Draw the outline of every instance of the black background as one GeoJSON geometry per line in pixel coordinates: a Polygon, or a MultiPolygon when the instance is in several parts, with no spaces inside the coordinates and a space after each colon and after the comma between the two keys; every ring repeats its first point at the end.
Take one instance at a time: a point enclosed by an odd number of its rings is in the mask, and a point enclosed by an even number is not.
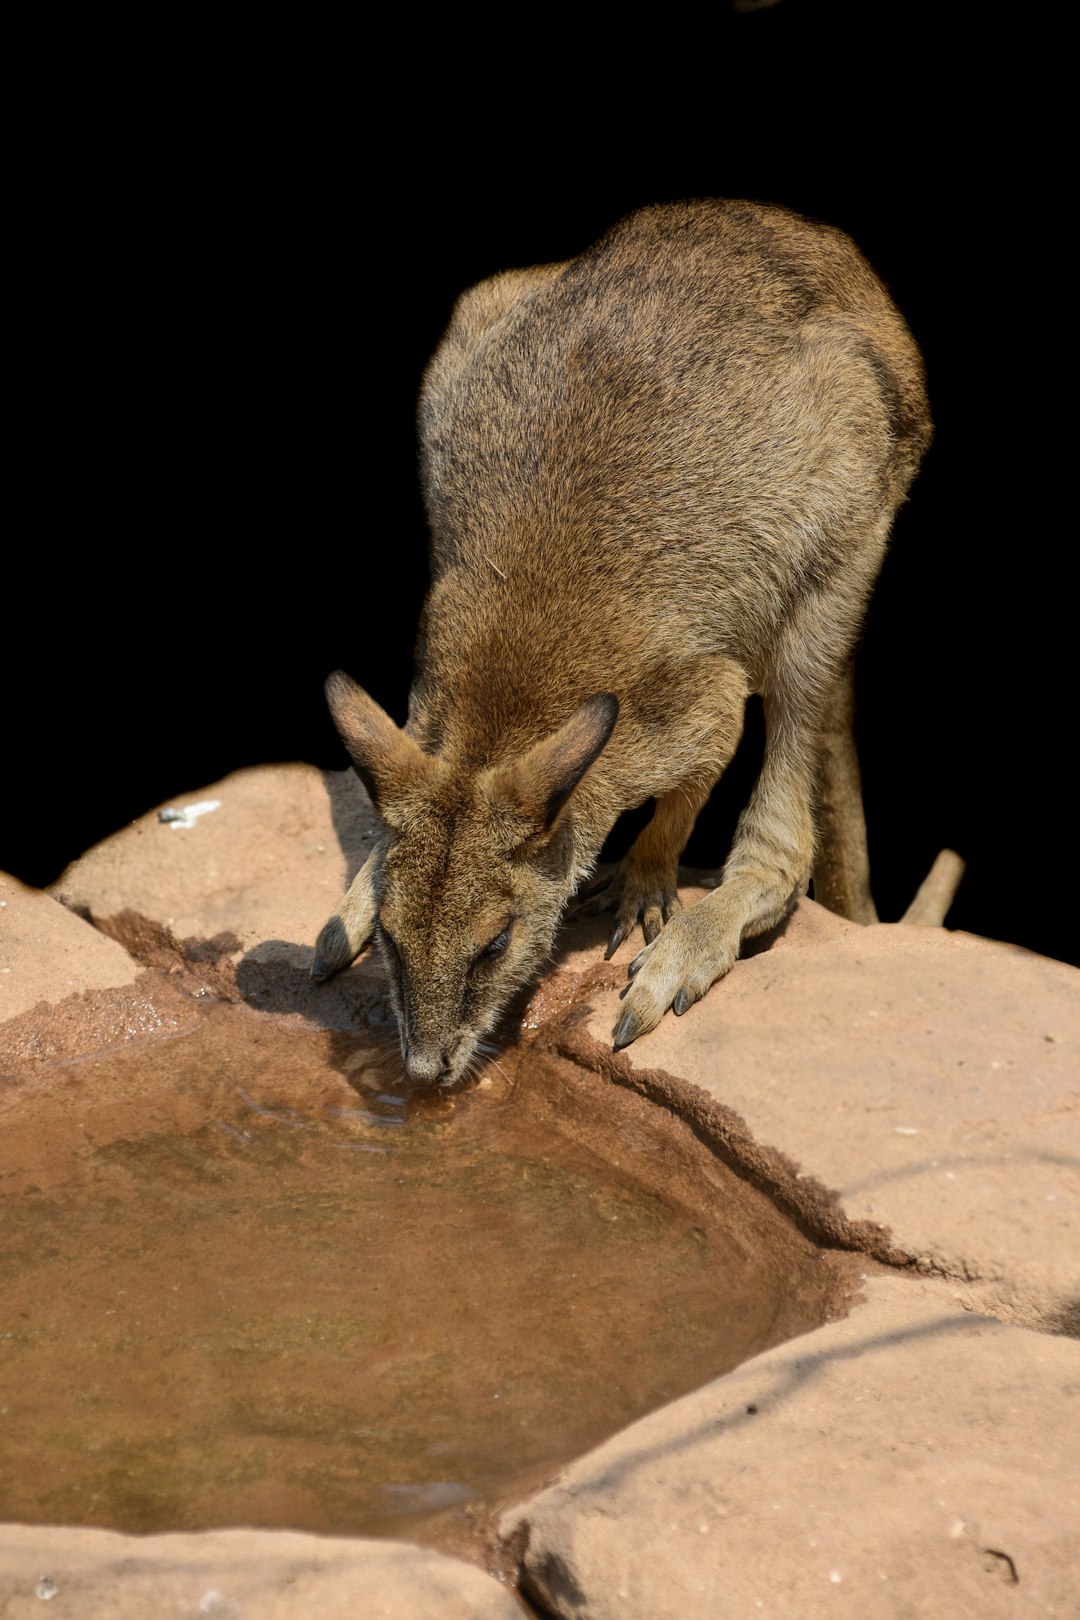
{"type": "MultiPolygon", "coordinates": [[[[0,868],[42,887],[91,844],[163,801],[184,801],[240,766],[298,759],[337,769],[348,763],[324,709],[322,679],[342,665],[403,720],[425,570],[425,537],[416,484],[413,411],[418,379],[460,289],[497,269],[569,256],[633,206],[686,195],[734,195],[779,201],[847,229],[891,287],[925,355],[937,438],[896,530],[858,659],[859,729],[876,898],[884,920],[897,918],[941,845],[959,849],[969,867],[949,924],[1075,962],[1073,518],[1064,505],[1069,456],[1057,395],[1072,278],[1055,199],[1057,38],[1005,14],[950,36],[939,8],[779,4],[759,12],[720,8],[692,33],[588,38],[568,14],[520,21],[512,37],[390,18],[380,43],[356,31],[160,37],[144,41],[71,40],[33,79],[40,92],[20,143],[25,207],[12,254],[21,289],[11,315],[20,354],[3,602],[4,787],[0,817],[0,868]]],[[[754,725],[686,857],[712,865],[753,769],[754,725]]]]}

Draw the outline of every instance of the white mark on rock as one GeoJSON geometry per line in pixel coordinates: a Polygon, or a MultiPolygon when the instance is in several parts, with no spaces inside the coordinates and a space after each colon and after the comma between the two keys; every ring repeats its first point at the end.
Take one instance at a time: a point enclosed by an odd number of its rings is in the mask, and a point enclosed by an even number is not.
{"type": "Polygon", "coordinates": [[[174,829],[181,828],[190,828],[195,825],[198,818],[221,807],[221,800],[205,800],[182,808],[166,807],[158,812],[158,821],[174,829]]]}
{"type": "Polygon", "coordinates": [[[49,1600],[56,1596],[59,1589],[55,1582],[48,1575],[42,1574],[39,1578],[34,1592],[38,1598],[44,1600],[49,1600]]]}
{"type": "Polygon", "coordinates": [[[200,1612],[220,1617],[224,1620],[228,1617],[236,1616],[239,1611],[236,1603],[225,1598],[218,1589],[209,1589],[203,1596],[199,1604],[200,1612]]]}

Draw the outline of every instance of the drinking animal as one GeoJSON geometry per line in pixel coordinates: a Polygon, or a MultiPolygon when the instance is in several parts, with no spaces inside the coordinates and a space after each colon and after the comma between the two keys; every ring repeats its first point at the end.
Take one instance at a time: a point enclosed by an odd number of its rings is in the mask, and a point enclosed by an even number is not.
{"type": "Polygon", "coordinates": [[[402,730],[342,671],[327,680],[328,706],[386,833],[319,936],[311,972],[319,980],[345,967],[374,939],[385,963],[409,1075],[445,1085],[462,1076],[512,996],[546,961],[560,919],[622,811],[655,799],[655,810],[602,896],[616,913],[608,955],[640,922],[646,943],[633,959],[613,1042],[620,1048],[700,998],[735,963],[742,941],[773,927],[807,886],[815,860],[815,805],[825,732],[842,733],[824,798],[855,797],[855,819],[832,813],[818,863],[854,874],[836,907],[857,916],[869,897],[859,873],[861,813],[850,733],[850,661],[897,509],[905,498],[932,435],[920,352],[885,288],[844,233],[775,206],[722,199],[652,206],[626,217],[575,259],[497,275],[464,293],[422,380],[418,414],[422,487],[430,530],[431,581],[421,620],[407,723],[402,730]],[[679,908],[676,868],[699,811],[735,751],[749,693],[761,694],[765,724],[763,762],[716,887],[691,908],[679,908]]]}

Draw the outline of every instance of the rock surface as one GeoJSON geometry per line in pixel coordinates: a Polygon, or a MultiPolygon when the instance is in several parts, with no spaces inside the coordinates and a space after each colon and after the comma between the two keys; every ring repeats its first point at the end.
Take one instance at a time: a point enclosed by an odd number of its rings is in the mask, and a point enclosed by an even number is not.
{"type": "MultiPolygon", "coordinates": [[[[568,926],[556,966],[527,1006],[521,1031],[677,1112],[819,1241],[866,1254],[864,1297],[847,1318],[782,1345],[624,1430],[503,1515],[504,1562],[522,1569],[522,1591],[565,1620],[712,1620],[720,1614],[907,1616],[1073,1615],[1080,1540],[1080,975],[1073,968],[973,936],[899,926],[854,927],[803,901],[777,936],[749,954],[701,1003],[616,1055],[609,1041],[632,944],[602,964],[603,922],[568,926]]],[[[47,1085],[49,1060],[187,1027],[201,993],[242,997],[253,1007],[344,1030],[356,1027],[380,970],[367,958],[324,988],[307,978],[313,938],[369,849],[377,824],[355,777],[294,766],[239,772],[196,796],[220,804],[182,827],[145,816],[77,861],[45,895],[3,878],[0,948],[0,1071],[24,1084],[47,1085]]],[[[180,1606],[160,1614],[372,1614],[399,1620],[521,1612],[518,1599],[481,1570],[405,1546],[252,1531],[126,1539],[96,1530],[0,1529],[0,1615],[39,1612],[41,1578],[80,1593],[79,1616],[143,1614],[150,1589],[180,1606]]]]}
{"type": "Polygon", "coordinates": [[[11,876],[0,874],[0,1024],[40,1004],[55,1004],[80,991],[130,986],[137,976],[138,966],[124,949],[73,912],[58,906],[47,894],[29,888],[11,876]]]}
{"type": "Polygon", "coordinates": [[[135,1537],[99,1530],[6,1526],[0,1535],[0,1612],[6,1620],[38,1620],[41,1615],[77,1616],[79,1620],[286,1620],[404,1620],[521,1620],[521,1605],[483,1572],[458,1560],[406,1544],[325,1538],[288,1532],[230,1531],[135,1537]]]}
{"type": "Polygon", "coordinates": [[[790,1342],[643,1420],[564,1472],[558,1484],[506,1519],[506,1532],[526,1530],[525,1589],[559,1615],[588,1615],[591,1620],[756,1614],[795,1618],[948,1615],[950,1620],[1075,1613],[1077,1556],[1080,1551],[1080,1465],[1076,1343],[967,1314],[939,1284],[879,1277],[867,1286],[867,1303],[844,1320],[790,1342]]]}
{"type": "MultiPolygon", "coordinates": [[[[891,925],[860,928],[804,901],[772,944],[737,964],[725,982],[678,1020],[670,1017],[619,1055],[631,1072],[655,1067],[690,1079],[742,1118],[755,1140],[774,1145],[838,1194],[847,1217],[889,1230],[893,1245],[919,1269],[973,1282],[972,1302],[1009,1320],[1080,1333],[1080,977],[1075,969],[1009,946],[941,929],[891,925]]],[[[587,1028],[598,1043],[608,1043],[620,1007],[616,991],[599,995],[587,1028]]],[[[635,954],[624,944],[619,961],[635,954]]]]}

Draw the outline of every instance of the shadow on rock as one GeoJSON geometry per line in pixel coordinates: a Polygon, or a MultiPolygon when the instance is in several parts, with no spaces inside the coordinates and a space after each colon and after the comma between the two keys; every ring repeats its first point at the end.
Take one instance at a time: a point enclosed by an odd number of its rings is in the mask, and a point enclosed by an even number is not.
{"type": "Polygon", "coordinates": [[[319,984],[310,975],[313,947],[273,938],[262,942],[246,953],[235,968],[237,988],[243,1000],[258,1011],[299,1015],[329,1030],[352,1031],[393,1027],[394,1021],[381,965],[374,952],[365,953],[352,967],[319,984]]]}
{"type": "Polygon", "coordinates": [[[351,768],[343,771],[324,771],[322,775],[329,801],[333,827],[346,863],[345,893],[377,843],[382,826],[358,777],[351,768]]]}

